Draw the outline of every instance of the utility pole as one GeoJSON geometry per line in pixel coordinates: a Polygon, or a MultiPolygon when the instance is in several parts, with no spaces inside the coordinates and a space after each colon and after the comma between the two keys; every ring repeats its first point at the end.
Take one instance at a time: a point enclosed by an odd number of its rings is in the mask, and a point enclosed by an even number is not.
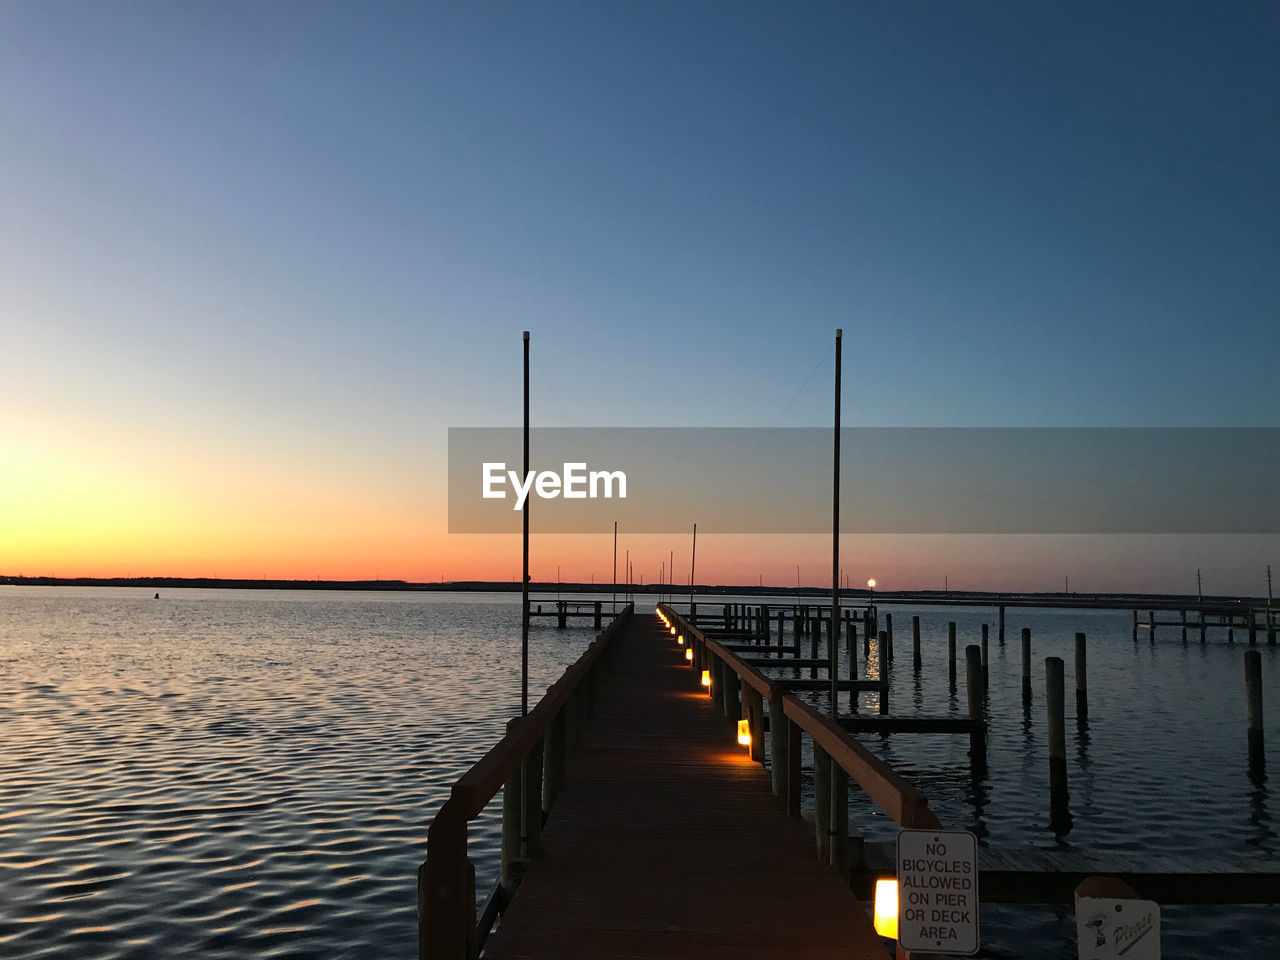
{"type": "MultiPolygon", "coordinates": [[[[529,498],[526,498],[522,511],[522,632],[521,655],[521,693],[522,717],[528,714],[528,658],[529,610],[529,498]]],[[[529,331],[523,331],[524,364],[523,382],[523,477],[528,478],[530,469],[529,440],[530,431],[529,405],[529,372],[530,338],[529,331]]]]}

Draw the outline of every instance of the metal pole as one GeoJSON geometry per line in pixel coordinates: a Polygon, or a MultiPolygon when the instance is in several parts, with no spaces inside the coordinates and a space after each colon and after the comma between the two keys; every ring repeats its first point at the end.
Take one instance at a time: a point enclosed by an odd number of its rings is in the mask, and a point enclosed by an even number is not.
{"type": "Polygon", "coordinates": [[[612,611],[615,616],[617,612],[616,605],[617,583],[616,557],[617,547],[617,522],[615,519],[613,534],[613,578],[612,601],[612,611]]]}
{"type": "Polygon", "coordinates": [[[841,358],[842,330],[838,328],[835,335],[835,370],[833,456],[833,497],[832,590],[829,637],[830,714],[833,719],[837,716],[838,694],[838,650],[840,589],[839,578],[840,458],[841,400],[841,358]]]}
{"type": "MultiPolygon", "coordinates": [[[[522,562],[523,566],[522,583],[522,633],[521,656],[521,716],[528,715],[528,649],[529,627],[529,501],[527,497],[522,510],[522,562]]],[[[530,469],[529,440],[530,407],[529,400],[529,365],[530,335],[528,330],[523,332],[524,367],[523,376],[523,479],[527,480],[530,469]]]]}
{"type": "Polygon", "coordinates": [[[695,572],[696,564],[696,523],[694,523],[693,528],[690,581],[690,618],[692,618],[694,595],[695,572]]]}

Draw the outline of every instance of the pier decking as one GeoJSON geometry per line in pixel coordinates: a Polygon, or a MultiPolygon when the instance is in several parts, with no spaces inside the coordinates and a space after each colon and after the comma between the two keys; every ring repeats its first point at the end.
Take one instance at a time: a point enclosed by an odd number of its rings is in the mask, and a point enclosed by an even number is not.
{"type": "Polygon", "coordinates": [[[863,905],[834,871],[815,860],[813,833],[801,819],[788,817],[771,792],[769,775],[736,742],[734,725],[690,685],[689,673],[656,615],[637,615],[618,642],[614,666],[584,744],[570,763],[558,800],[543,828],[544,855],[530,863],[501,925],[485,945],[484,957],[498,960],[533,958],[681,957],[716,958],[885,958],[887,954],[863,905]],[[761,893],[772,890],[770,909],[758,909],[761,893]]]}

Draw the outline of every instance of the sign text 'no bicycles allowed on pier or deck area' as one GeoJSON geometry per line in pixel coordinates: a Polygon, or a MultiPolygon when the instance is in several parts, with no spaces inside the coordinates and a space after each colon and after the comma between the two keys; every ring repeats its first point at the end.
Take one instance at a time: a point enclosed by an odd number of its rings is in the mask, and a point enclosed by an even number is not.
{"type": "Polygon", "coordinates": [[[979,948],[977,837],[965,831],[937,831],[904,829],[898,834],[897,865],[899,914],[898,939],[902,948],[938,954],[973,955],[979,948]]]}

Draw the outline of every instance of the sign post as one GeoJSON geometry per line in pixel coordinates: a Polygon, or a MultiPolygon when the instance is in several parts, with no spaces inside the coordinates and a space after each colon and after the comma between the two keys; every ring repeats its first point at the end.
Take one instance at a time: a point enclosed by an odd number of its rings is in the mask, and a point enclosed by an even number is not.
{"type": "Polygon", "coordinates": [[[934,954],[968,955],[979,949],[978,878],[977,843],[974,834],[963,831],[904,830],[898,834],[897,864],[899,916],[898,921],[898,942],[903,949],[934,954]]]}

